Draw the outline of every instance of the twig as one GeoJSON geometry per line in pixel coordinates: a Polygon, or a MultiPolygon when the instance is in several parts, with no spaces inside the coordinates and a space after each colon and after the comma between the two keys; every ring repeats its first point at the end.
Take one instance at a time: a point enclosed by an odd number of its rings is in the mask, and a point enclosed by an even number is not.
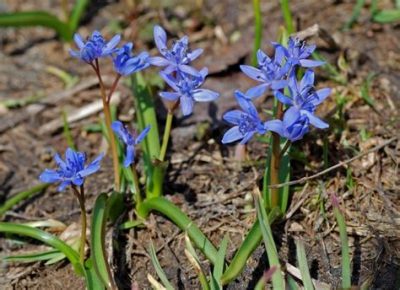
{"type": "Polygon", "coordinates": [[[269,186],[269,188],[280,188],[285,186],[289,186],[303,183],[309,180],[314,179],[332,171],[336,169],[344,166],[362,157],[371,153],[379,150],[388,145],[394,141],[399,139],[399,136],[395,136],[380,145],[377,146],[371,149],[361,153],[345,161],[340,162],[337,164],[324,170],[313,175],[296,180],[288,182],[272,185],[269,186]]]}

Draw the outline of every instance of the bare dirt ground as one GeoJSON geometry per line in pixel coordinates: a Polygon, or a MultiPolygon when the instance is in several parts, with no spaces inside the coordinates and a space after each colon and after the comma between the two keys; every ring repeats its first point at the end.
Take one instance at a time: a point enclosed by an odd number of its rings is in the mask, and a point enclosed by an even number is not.
{"type": "MultiPolygon", "coordinates": [[[[239,64],[248,62],[252,47],[253,25],[251,1],[225,0],[221,1],[198,1],[199,7],[188,1],[163,1],[163,6],[145,1],[135,7],[128,7],[125,1],[91,6],[79,31],[84,36],[96,28],[109,37],[116,32],[123,33],[123,39],[135,42],[136,51],[147,49],[156,54],[152,40],[152,26],[159,22],[174,36],[189,34],[193,47],[201,47],[206,50],[198,65],[209,67],[210,75],[205,86],[222,94],[214,104],[197,104],[194,114],[188,118],[179,117],[175,120],[169,154],[170,166],[165,187],[166,196],[184,210],[217,245],[227,232],[230,238],[228,261],[232,256],[255,219],[255,212],[248,197],[261,180],[268,144],[253,141],[248,147],[250,161],[240,164],[233,160],[235,146],[224,146],[219,142],[227,127],[221,119],[223,113],[236,106],[232,91],[251,87],[252,82],[240,72],[239,64]]],[[[340,59],[346,59],[347,66],[341,65],[341,73],[348,80],[347,84],[340,84],[330,79],[326,71],[319,70],[318,86],[334,88],[333,94],[319,113],[332,124],[324,133],[314,131],[294,147],[291,179],[297,179],[317,172],[372,148],[399,134],[400,74],[400,26],[396,24],[379,25],[370,21],[368,9],[364,9],[358,21],[350,31],[343,31],[342,27],[350,16],[354,1],[293,1],[292,9],[299,31],[318,23],[322,32],[309,39],[335,67],[340,59]],[[369,89],[370,105],[362,98],[362,87],[370,73],[376,74],[369,89]],[[329,147],[328,164],[324,164],[323,144],[329,147]]],[[[329,196],[333,193],[339,197],[347,221],[353,268],[352,285],[359,285],[368,280],[372,289],[398,289],[400,273],[400,183],[399,175],[400,143],[398,139],[381,149],[308,183],[293,187],[288,218],[273,226],[283,264],[296,265],[294,240],[300,238],[305,241],[312,277],[336,288],[340,287],[340,240],[329,196]]],[[[90,67],[84,66],[68,56],[68,45],[60,42],[50,30],[39,28],[15,29],[0,29],[0,101],[25,99],[34,96],[38,98],[34,104],[14,108],[0,107],[0,203],[22,189],[39,183],[38,176],[43,169],[49,166],[53,153],[64,151],[67,146],[61,127],[49,128],[48,123],[60,119],[63,109],[69,114],[99,98],[90,67]],[[79,77],[79,83],[69,92],[61,80],[45,70],[49,66],[54,66],[79,77]],[[68,95],[56,102],[49,101],[66,91],[68,95]],[[36,113],[37,106],[44,106],[42,111],[36,113]]],[[[156,276],[147,251],[150,239],[154,241],[160,261],[170,280],[180,289],[199,289],[195,273],[184,254],[184,234],[163,216],[151,215],[145,227],[128,231],[117,231],[109,226],[109,242],[117,237],[121,249],[111,251],[114,271],[121,289],[130,289],[136,284],[141,289],[150,289],[147,273],[156,276]]],[[[1,264],[0,283],[2,289],[84,289],[84,281],[76,278],[69,263],[62,262],[49,266],[42,263],[26,264],[1,264]]],[[[74,196],[68,192],[58,193],[51,187],[6,213],[5,221],[58,220],[68,225],[79,221],[79,208],[74,196]]],[[[80,150],[94,155],[107,145],[101,134],[87,129],[98,122],[102,114],[98,113],[71,124],[73,135],[80,150]]],[[[279,27],[283,24],[278,1],[263,1],[263,49],[271,52],[270,42],[276,40],[279,27]]],[[[267,266],[264,248],[260,247],[250,259],[244,272],[228,289],[252,289],[267,266]]],[[[99,174],[88,180],[88,207],[90,212],[95,196],[101,192],[111,190],[112,169],[111,160],[106,159],[99,174]]],[[[59,1],[6,1],[0,5],[0,11],[44,9],[60,14],[59,1]]],[[[119,117],[125,121],[135,120],[129,88],[121,85],[118,89],[121,101],[118,106],[119,117]]],[[[32,250],[38,246],[34,243],[22,245],[0,238],[1,253],[32,250]]],[[[166,116],[160,101],[160,128],[166,116]]],[[[268,108],[271,102],[269,98],[258,106],[268,108]]],[[[381,1],[382,8],[390,5],[389,1],[381,1]]],[[[111,67],[106,67],[104,75],[111,74],[111,67]]]]}

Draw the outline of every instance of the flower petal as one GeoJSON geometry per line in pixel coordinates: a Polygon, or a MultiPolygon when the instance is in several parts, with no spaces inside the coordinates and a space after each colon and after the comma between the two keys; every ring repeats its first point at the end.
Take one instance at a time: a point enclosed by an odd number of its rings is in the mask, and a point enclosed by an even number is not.
{"type": "Polygon", "coordinates": [[[312,103],[316,106],[320,104],[330,95],[332,90],[329,88],[323,88],[325,89],[321,89],[316,92],[317,96],[318,96],[318,100],[313,100],[312,103]]]}
{"type": "Polygon", "coordinates": [[[71,183],[71,181],[67,180],[63,181],[58,187],[57,190],[60,191],[64,191],[66,187],[70,185],[71,183]]]}
{"type": "Polygon", "coordinates": [[[193,111],[194,102],[192,98],[184,96],[180,98],[180,105],[182,112],[184,116],[190,115],[193,111]]]}
{"type": "Polygon", "coordinates": [[[282,103],[286,105],[293,106],[293,102],[292,99],[291,99],[283,94],[283,93],[279,91],[275,91],[275,93],[274,94],[277,99],[282,103]]]}
{"type": "Polygon", "coordinates": [[[288,84],[289,83],[285,80],[276,80],[271,82],[271,89],[274,90],[279,90],[285,88],[288,84]]]}
{"type": "Polygon", "coordinates": [[[82,37],[77,33],[75,33],[73,39],[74,37],[74,41],[78,48],[81,49],[83,48],[85,44],[84,43],[82,37]]]}
{"type": "Polygon", "coordinates": [[[246,133],[240,143],[241,144],[243,145],[249,142],[252,137],[254,136],[255,132],[256,131],[253,131],[246,133]]]}
{"type": "Polygon", "coordinates": [[[250,89],[246,91],[246,96],[250,98],[257,98],[263,95],[267,89],[270,85],[269,83],[263,83],[261,84],[251,88],[250,89]]]}
{"type": "Polygon", "coordinates": [[[159,51],[162,55],[165,55],[165,52],[167,49],[166,45],[167,41],[167,36],[165,31],[161,26],[157,25],[155,26],[154,27],[154,40],[157,47],[159,51]]]}
{"type": "Polygon", "coordinates": [[[126,147],[126,152],[124,160],[123,165],[125,168],[129,166],[133,163],[134,163],[135,151],[134,145],[129,145],[127,146],[126,147]]]}
{"type": "Polygon", "coordinates": [[[283,117],[283,123],[286,128],[287,128],[292,125],[299,119],[300,115],[300,113],[298,109],[294,107],[290,107],[285,113],[283,117]]]}
{"type": "Polygon", "coordinates": [[[170,87],[177,92],[181,91],[180,90],[176,84],[176,79],[169,74],[165,73],[165,71],[161,71],[159,74],[170,87]]]}
{"type": "Polygon", "coordinates": [[[162,66],[160,67],[166,66],[170,64],[170,61],[162,57],[158,56],[153,56],[155,57],[151,57],[149,58],[149,62],[151,65],[158,66],[162,66]]]}
{"type": "Polygon", "coordinates": [[[149,132],[151,128],[150,124],[149,126],[148,126],[139,134],[135,140],[135,144],[138,144],[143,141],[143,140],[149,132]]]}
{"type": "Polygon", "coordinates": [[[194,100],[200,102],[206,102],[215,100],[219,95],[218,93],[207,89],[198,89],[194,91],[192,97],[193,95],[194,100]]]}
{"type": "Polygon", "coordinates": [[[245,74],[249,77],[260,82],[265,80],[264,75],[262,71],[254,67],[247,65],[241,65],[240,68],[244,74],[245,74]]]}
{"type": "Polygon", "coordinates": [[[235,126],[231,128],[224,134],[222,141],[223,144],[230,143],[238,140],[243,138],[245,136],[239,131],[239,127],[237,126],[235,126]]]}
{"type": "MultiPolygon", "coordinates": [[[[104,49],[104,50],[108,52],[112,52],[115,47],[117,46],[121,39],[121,35],[117,34],[107,43],[104,49]]],[[[128,43],[128,47],[130,46],[131,50],[133,46],[133,44],[132,43],[128,43]]]]}
{"type": "Polygon", "coordinates": [[[180,71],[188,74],[194,76],[200,76],[199,70],[198,72],[195,68],[194,68],[188,65],[181,64],[179,65],[178,66],[178,70],[180,70],[180,71]]]}
{"type": "Polygon", "coordinates": [[[235,91],[235,96],[238,103],[243,110],[247,113],[258,119],[258,113],[254,105],[248,97],[238,90],[235,91]]]}
{"type": "Polygon", "coordinates": [[[173,101],[177,100],[180,96],[180,94],[176,92],[160,92],[159,95],[163,98],[169,101],[173,101]]]}
{"type": "Polygon", "coordinates": [[[315,127],[320,129],[324,129],[329,127],[329,124],[328,124],[310,112],[306,111],[307,110],[302,110],[301,113],[304,113],[308,118],[311,124],[315,127]]]}
{"type": "Polygon", "coordinates": [[[300,64],[302,67],[311,68],[320,66],[325,64],[325,62],[324,61],[310,60],[306,59],[302,59],[301,61],[300,59],[300,64]]]}
{"type": "Polygon", "coordinates": [[[300,87],[300,91],[304,91],[302,90],[307,87],[311,87],[314,85],[315,75],[313,70],[308,69],[305,73],[302,79],[301,78],[300,87]]]}
{"type": "Polygon", "coordinates": [[[194,50],[193,51],[188,53],[187,56],[190,60],[191,61],[195,60],[197,58],[202,54],[204,50],[200,48],[194,50]]]}
{"type": "Polygon", "coordinates": [[[59,173],[55,170],[45,169],[40,175],[39,177],[40,181],[44,182],[45,183],[53,183],[58,182],[62,180],[62,178],[59,173]]]}
{"type": "Polygon", "coordinates": [[[83,178],[96,172],[100,169],[101,163],[102,158],[104,157],[104,153],[101,153],[98,157],[91,162],[85,169],[78,172],[78,175],[83,178]]]}
{"type": "Polygon", "coordinates": [[[118,121],[114,121],[113,123],[112,121],[111,127],[112,129],[119,138],[126,144],[129,138],[128,134],[130,133],[126,130],[126,129],[122,122],[118,121]]]}
{"type": "Polygon", "coordinates": [[[245,114],[242,111],[238,110],[231,110],[233,111],[229,111],[223,115],[223,119],[228,122],[232,124],[238,125],[242,115],[245,114]]]}

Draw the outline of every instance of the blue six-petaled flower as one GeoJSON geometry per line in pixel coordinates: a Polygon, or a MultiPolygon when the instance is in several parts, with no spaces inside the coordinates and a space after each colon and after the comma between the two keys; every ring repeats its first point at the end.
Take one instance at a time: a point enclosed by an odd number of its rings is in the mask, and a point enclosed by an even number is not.
{"type": "Polygon", "coordinates": [[[164,72],[160,72],[161,76],[174,91],[175,92],[159,92],[160,96],[165,99],[171,101],[175,101],[179,99],[182,112],[184,116],[190,115],[193,111],[194,102],[206,102],[215,100],[219,95],[218,93],[207,89],[201,89],[200,87],[204,82],[209,71],[205,68],[201,69],[197,76],[192,75],[184,73],[176,74],[176,76],[173,76],[164,72]]]}
{"type": "Polygon", "coordinates": [[[198,75],[198,71],[190,66],[188,65],[195,59],[200,56],[204,49],[196,49],[190,52],[189,45],[189,41],[187,36],[185,36],[180,39],[173,44],[171,49],[168,49],[167,44],[167,36],[165,30],[157,24],[154,28],[154,37],[155,43],[162,57],[157,56],[150,58],[150,63],[155,66],[159,66],[164,67],[164,73],[169,74],[175,72],[181,72],[186,73],[192,75],[198,75]]]}
{"type": "Polygon", "coordinates": [[[230,143],[239,140],[241,140],[240,144],[245,144],[252,138],[255,133],[262,134],[266,133],[265,125],[260,119],[257,111],[253,103],[249,100],[248,96],[237,90],[235,93],[236,99],[243,111],[239,110],[233,110],[228,112],[224,114],[223,119],[235,126],[228,130],[224,135],[222,141],[223,144],[230,143]]]}
{"type": "Polygon", "coordinates": [[[314,51],[316,49],[316,45],[306,45],[305,41],[301,41],[301,40],[297,38],[289,37],[287,48],[278,43],[273,43],[276,49],[281,49],[283,52],[287,60],[287,63],[292,66],[296,66],[296,65],[307,68],[316,67],[324,64],[326,62],[313,60],[308,59],[314,51]]]}
{"type": "Polygon", "coordinates": [[[117,46],[120,40],[120,35],[115,35],[107,44],[100,32],[94,31],[85,43],[82,38],[79,34],[74,34],[74,40],[76,44],[79,49],[78,51],[70,49],[70,56],[80,59],[85,62],[90,64],[95,60],[99,58],[111,56],[116,50],[116,46],[117,46]]]}
{"type": "Polygon", "coordinates": [[[290,95],[290,97],[286,96],[279,91],[275,91],[275,97],[281,102],[286,105],[291,106],[285,114],[290,114],[293,112],[298,111],[302,116],[306,116],[309,120],[312,125],[318,128],[327,128],[330,126],[323,121],[314,114],[317,105],[318,105],[322,102],[330,95],[331,91],[329,88],[326,88],[315,91],[314,86],[314,72],[311,70],[307,70],[299,84],[296,77],[295,71],[293,71],[289,77],[289,83],[288,87],[290,95]]]}
{"type": "Polygon", "coordinates": [[[278,47],[280,48],[276,48],[275,53],[274,59],[271,58],[262,51],[258,49],[257,56],[258,68],[252,66],[246,65],[241,65],[240,67],[243,73],[249,77],[262,83],[250,89],[246,92],[246,96],[251,98],[255,98],[261,96],[269,87],[273,90],[278,90],[283,88],[287,85],[287,81],[285,79],[287,73],[290,67],[285,63],[285,60],[283,48],[278,47]]]}
{"type": "Polygon", "coordinates": [[[72,148],[67,148],[65,155],[65,161],[61,158],[59,154],[55,154],[54,159],[59,168],[56,170],[49,169],[45,169],[39,178],[42,182],[49,183],[61,183],[58,188],[59,191],[63,191],[67,186],[72,185],[79,186],[83,185],[84,181],[87,176],[92,174],[96,172],[100,169],[100,163],[104,155],[105,154],[101,154],[88,165],[85,167],[86,157],[85,153],[81,152],[75,152],[72,148]]]}
{"type": "Polygon", "coordinates": [[[129,42],[131,43],[127,43],[120,48],[115,51],[115,55],[113,58],[114,67],[115,71],[121,75],[126,76],[144,69],[151,65],[149,61],[151,56],[146,52],[142,52],[135,56],[132,53],[133,43],[129,42]]]}
{"type": "Polygon", "coordinates": [[[135,155],[135,146],[139,144],[145,138],[148,133],[150,129],[150,126],[146,127],[137,137],[130,133],[126,127],[119,121],[114,121],[111,126],[113,130],[126,146],[126,151],[123,164],[125,168],[126,167],[127,167],[134,163],[135,155]]]}

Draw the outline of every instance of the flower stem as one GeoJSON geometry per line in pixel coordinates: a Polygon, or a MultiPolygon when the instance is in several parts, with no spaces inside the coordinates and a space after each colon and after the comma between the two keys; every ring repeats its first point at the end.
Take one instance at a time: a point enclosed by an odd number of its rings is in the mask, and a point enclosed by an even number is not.
{"type": "Polygon", "coordinates": [[[136,207],[139,207],[142,201],[142,199],[139,184],[139,180],[137,172],[135,165],[135,163],[132,163],[131,169],[133,177],[134,185],[135,189],[135,193],[136,207]]]}
{"type": "Polygon", "coordinates": [[[79,250],[80,256],[80,261],[82,265],[84,265],[85,257],[86,234],[87,221],[85,203],[84,187],[82,185],[79,190],[76,186],[72,185],[72,188],[75,196],[77,197],[79,204],[81,212],[81,229],[80,246],[79,250]]]}
{"type": "MultiPolygon", "coordinates": [[[[100,69],[98,64],[98,60],[96,58],[95,64],[92,64],[92,68],[93,67],[99,80],[100,89],[103,103],[103,110],[105,117],[105,121],[108,134],[109,138],[112,155],[113,163],[114,176],[115,190],[119,192],[120,186],[119,165],[117,149],[115,138],[114,134],[111,127],[111,118],[110,105],[109,98],[111,97],[113,90],[110,91],[109,97],[107,97],[104,83],[101,76],[100,69]]],[[[113,89],[115,90],[116,85],[118,81],[119,77],[118,76],[115,82],[114,81],[115,87],[113,84],[113,89]]]]}
{"type": "MultiPolygon", "coordinates": [[[[270,185],[280,184],[279,177],[279,169],[281,156],[280,141],[280,135],[274,132],[272,134],[272,149],[271,164],[270,168],[271,172],[270,175],[270,185]]],[[[271,188],[271,208],[277,207],[279,202],[279,188],[271,188]]],[[[277,105],[276,116],[277,119],[281,119],[283,114],[283,105],[279,101],[277,105]]]]}
{"type": "Polygon", "coordinates": [[[169,110],[167,116],[164,132],[162,143],[162,147],[161,147],[159,159],[160,161],[164,161],[168,144],[169,139],[170,135],[173,117],[173,113],[172,110],[169,110]]]}

